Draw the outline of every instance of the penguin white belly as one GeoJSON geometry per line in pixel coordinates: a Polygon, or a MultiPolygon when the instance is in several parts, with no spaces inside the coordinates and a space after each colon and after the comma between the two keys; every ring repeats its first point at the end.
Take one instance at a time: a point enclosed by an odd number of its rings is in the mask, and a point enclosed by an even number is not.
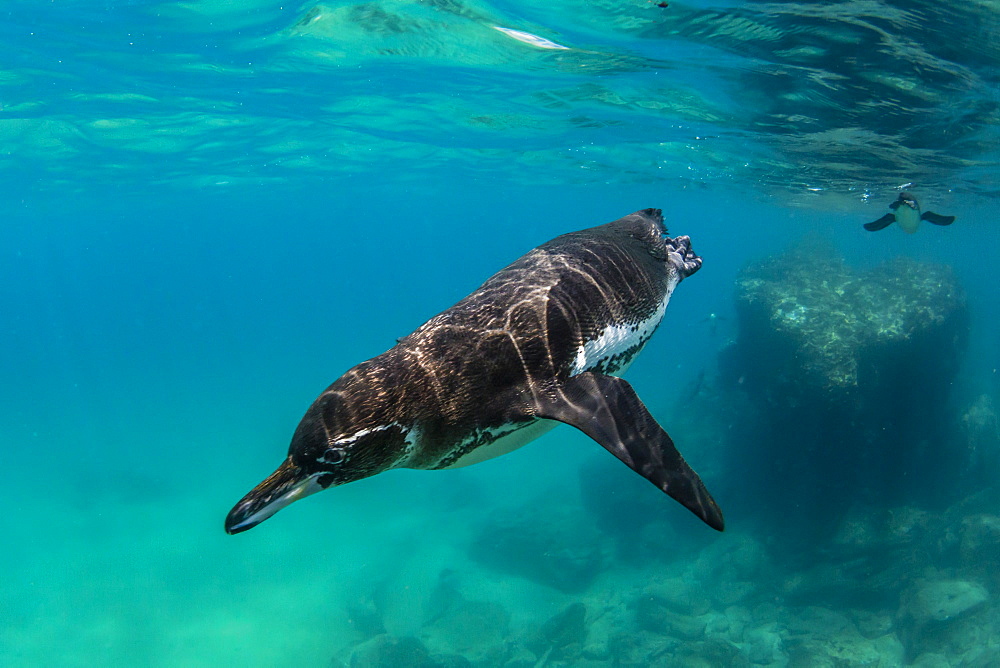
{"type": "Polygon", "coordinates": [[[462,456],[444,469],[461,468],[507,454],[529,443],[555,427],[559,422],[551,420],[540,419],[525,425],[504,425],[493,429],[477,430],[472,438],[479,439],[488,435],[497,437],[491,442],[480,446],[462,456]]]}
{"type": "Polygon", "coordinates": [[[571,372],[572,376],[591,369],[602,368],[617,357],[633,351],[632,356],[612,368],[606,368],[607,373],[618,374],[623,373],[629,366],[641,347],[650,337],[662,321],[668,303],[676,283],[666,290],[660,305],[645,319],[637,323],[617,323],[607,326],[594,338],[585,342],[578,348],[571,372]]]}
{"type": "Polygon", "coordinates": [[[897,208],[895,214],[897,224],[907,233],[911,234],[916,232],[921,220],[920,210],[914,209],[907,205],[902,205],[897,208]]]}

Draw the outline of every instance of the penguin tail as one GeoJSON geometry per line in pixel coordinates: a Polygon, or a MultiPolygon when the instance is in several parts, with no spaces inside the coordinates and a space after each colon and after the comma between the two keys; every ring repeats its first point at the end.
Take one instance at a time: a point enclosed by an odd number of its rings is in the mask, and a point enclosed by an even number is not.
{"type": "Polygon", "coordinates": [[[864,224],[864,228],[869,231],[877,231],[885,228],[895,221],[895,214],[889,213],[875,221],[864,224]]]}
{"type": "Polygon", "coordinates": [[[952,224],[956,218],[955,216],[944,216],[928,211],[921,214],[921,219],[936,225],[945,226],[952,224]]]}

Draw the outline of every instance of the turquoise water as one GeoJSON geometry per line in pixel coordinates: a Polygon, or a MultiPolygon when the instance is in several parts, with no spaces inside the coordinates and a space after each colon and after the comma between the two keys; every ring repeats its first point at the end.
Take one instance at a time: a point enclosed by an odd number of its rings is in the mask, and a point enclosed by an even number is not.
{"type": "MultiPolygon", "coordinates": [[[[314,4],[209,0],[188,2],[6,2],[0,63],[0,258],[2,521],[5,548],[0,557],[0,664],[16,666],[280,666],[469,665],[481,666],[994,665],[1000,662],[1000,487],[999,298],[996,291],[1000,8],[994,3],[651,3],[386,2],[314,4]],[[661,329],[626,375],[727,512],[727,532],[717,535],[567,426],[508,456],[452,472],[395,471],[312,496],[243,535],[227,536],[221,525],[231,506],[281,461],[297,421],[315,396],[348,367],[381,352],[521,254],[556,235],[609,221],[643,207],[662,207],[672,234],[689,234],[705,268],[678,287],[661,329]],[[803,244],[823,243],[859,272],[899,256],[950,267],[966,296],[968,323],[957,372],[934,388],[935,437],[896,443],[879,479],[774,508],[758,492],[788,486],[767,471],[809,471],[811,442],[862,457],[871,422],[831,444],[791,408],[781,438],[768,438],[771,415],[720,365],[741,333],[736,286],[744,267],[803,244]],[[905,186],[930,210],[959,217],[952,226],[865,232],[905,186]],[[545,623],[582,602],[584,622],[545,623]]],[[[887,396],[912,396],[913,388],[889,378],[887,396]]]]}

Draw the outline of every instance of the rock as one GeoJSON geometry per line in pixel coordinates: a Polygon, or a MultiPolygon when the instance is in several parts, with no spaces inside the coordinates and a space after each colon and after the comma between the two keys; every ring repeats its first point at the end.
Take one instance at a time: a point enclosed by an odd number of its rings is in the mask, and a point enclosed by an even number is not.
{"type": "Polygon", "coordinates": [[[761,542],[747,534],[733,534],[720,537],[700,552],[692,568],[692,577],[695,581],[738,580],[750,581],[769,577],[767,571],[770,567],[770,558],[766,549],[761,542]]]}
{"type": "Polygon", "coordinates": [[[539,658],[527,648],[522,646],[517,646],[503,664],[503,668],[535,668],[539,662],[539,658]]]}
{"type": "Polygon", "coordinates": [[[387,633],[398,637],[418,636],[419,631],[427,624],[440,616],[452,605],[463,600],[455,582],[457,575],[449,569],[439,570],[431,568],[421,568],[422,562],[415,560],[401,568],[388,570],[381,581],[374,582],[371,595],[379,618],[387,633]]]}
{"type": "Polygon", "coordinates": [[[754,603],[753,598],[760,590],[759,583],[771,579],[770,560],[764,546],[758,541],[748,535],[735,534],[718,539],[702,551],[683,579],[688,583],[684,591],[690,591],[689,597],[693,604],[697,603],[699,607],[691,611],[695,614],[701,614],[711,608],[723,608],[738,604],[746,605],[754,603]],[[694,583],[713,582],[711,587],[699,587],[694,583]],[[711,595],[711,601],[706,597],[711,595]]]}
{"type": "Polygon", "coordinates": [[[664,664],[664,666],[690,668],[749,668],[750,662],[737,646],[732,643],[722,639],[710,639],[702,642],[692,643],[686,643],[680,647],[671,661],[664,664]]]}
{"type": "Polygon", "coordinates": [[[507,638],[510,616],[507,610],[499,604],[486,601],[464,601],[455,605],[433,622],[421,629],[419,637],[432,653],[457,654],[477,663],[503,654],[502,647],[507,638]]]}
{"type": "Polygon", "coordinates": [[[706,625],[705,632],[706,636],[713,639],[718,638],[728,638],[733,627],[728,617],[724,614],[714,612],[706,614],[706,625]]]}
{"type": "Polygon", "coordinates": [[[855,610],[852,616],[859,633],[864,637],[870,639],[876,639],[893,631],[893,619],[891,615],[863,610],[855,610]]]}
{"type": "Polygon", "coordinates": [[[761,420],[764,428],[739,432],[739,447],[733,447],[729,465],[743,486],[741,497],[755,499],[758,514],[780,524],[775,536],[788,542],[787,555],[820,546],[819,537],[830,536],[844,511],[859,499],[877,498],[881,504],[928,506],[958,494],[951,482],[963,467],[960,458],[941,457],[939,444],[945,442],[956,417],[947,412],[949,388],[957,374],[968,335],[968,313],[964,294],[950,268],[901,258],[864,272],[850,268],[830,247],[800,248],[749,266],[738,276],[736,301],[739,330],[736,342],[719,357],[723,385],[739,389],[756,409],[748,421],[761,420]]]}
{"type": "Polygon", "coordinates": [[[523,577],[568,593],[576,593],[586,588],[605,567],[606,562],[601,535],[577,513],[561,512],[550,504],[544,504],[547,510],[544,514],[536,513],[537,504],[530,504],[519,511],[495,513],[484,525],[470,547],[470,557],[494,569],[523,577]]]}
{"type": "Polygon", "coordinates": [[[676,649],[684,644],[678,640],[646,631],[636,630],[629,625],[624,630],[620,630],[609,638],[608,649],[613,666],[636,668],[658,665],[661,658],[669,658],[676,649]]]}
{"type": "Polygon", "coordinates": [[[430,585],[423,602],[422,600],[425,620],[424,624],[430,624],[448,612],[455,606],[463,603],[465,599],[461,591],[459,574],[451,568],[441,570],[434,585],[430,585]]]}
{"type": "Polygon", "coordinates": [[[615,637],[621,633],[622,629],[630,628],[632,624],[632,616],[625,607],[618,605],[596,613],[594,619],[590,621],[586,641],[582,650],[582,656],[589,660],[610,660],[615,656],[612,651],[611,646],[615,641],[615,637]]]}
{"type": "Polygon", "coordinates": [[[749,610],[740,606],[730,606],[725,609],[725,615],[729,625],[728,637],[732,642],[737,643],[743,642],[746,629],[752,625],[753,617],[749,610]]]}
{"type": "Polygon", "coordinates": [[[853,630],[854,626],[846,616],[838,612],[824,608],[815,606],[791,611],[785,620],[785,626],[791,635],[810,636],[825,638],[831,638],[842,634],[849,630],[853,630]]]}
{"type": "MultiPolygon", "coordinates": [[[[765,399],[770,404],[794,407],[805,395],[818,395],[837,400],[846,394],[861,393],[881,380],[870,376],[870,367],[878,353],[906,350],[910,343],[944,327],[950,332],[966,321],[965,298],[949,267],[922,263],[903,257],[863,273],[853,270],[827,245],[804,246],[746,268],[737,279],[737,300],[741,340],[759,338],[777,346],[772,357],[760,361],[768,367],[771,386],[782,391],[765,399]]],[[[886,359],[886,365],[899,360],[886,359]]]]}
{"type": "Polygon", "coordinates": [[[463,656],[451,654],[447,654],[445,655],[435,655],[432,657],[434,661],[434,668],[472,668],[473,664],[463,656]]]}
{"type": "Polygon", "coordinates": [[[911,597],[902,613],[919,624],[930,622],[946,622],[953,621],[983,605],[988,599],[988,595],[984,587],[976,583],[958,580],[944,580],[925,583],[918,587],[911,597]]]}
{"type": "Polygon", "coordinates": [[[362,638],[367,639],[386,633],[381,613],[379,612],[371,595],[367,594],[360,596],[346,605],[348,623],[362,638]]]}
{"type": "Polygon", "coordinates": [[[899,637],[906,649],[907,658],[911,659],[927,652],[940,652],[951,647],[960,647],[979,642],[980,629],[975,613],[984,608],[988,598],[986,589],[977,583],[959,580],[940,580],[919,583],[903,594],[897,616],[897,629],[899,637]]]}
{"type": "Polygon", "coordinates": [[[921,654],[915,661],[910,664],[910,668],[951,668],[952,664],[945,655],[931,652],[921,654]]]}
{"type": "Polygon", "coordinates": [[[700,639],[704,634],[707,619],[675,613],[662,601],[654,596],[642,595],[632,605],[635,612],[636,625],[640,628],[654,633],[666,635],[679,639],[688,640],[700,639]]]}
{"type": "Polygon", "coordinates": [[[905,666],[902,646],[893,634],[889,634],[874,640],[865,639],[850,627],[837,635],[825,638],[816,638],[808,636],[791,639],[786,643],[788,647],[788,668],[860,668],[864,666],[905,666]]]}
{"type": "Polygon", "coordinates": [[[985,514],[978,514],[963,518],[960,536],[960,553],[963,566],[973,569],[983,569],[995,574],[996,570],[996,564],[1000,562],[1000,516],[985,514]]]}
{"type": "Polygon", "coordinates": [[[726,607],[737,604],[745,604],[758,590],[758,586],[755,582],[747,581],[721,580],[712,588],[713,600],[717,605],[726,607]]]}
{"type": "Polygon", "coordinates": [[[769,624],[746,631],[744,635],[744,646],[743,653],[750,663],[758,665],[769,665],[773,663],[784,663],[785,657],[783,650],[783,642],[780,634],[776,629],[774,624],[769,624]]]}
{"type": "Polygon", "coordinates": [[[793,571],[782,584],[781,590],[786,601],[794,605],[806,606],[812,603],[834,601],[845,604],[857,604],[860,597],[866,593],[864,579],[845,569],[841,563],[820,563],[804,571],[793,571]]]}
{"type": "Polygon", "coordinates": [[[356,646],[351,654],[349,668],[437,668],[436,662],[432,660],[427,649],[418,639],[410,637],[400,637],[387,634],[381,634],[356,646]]]}
{"type": "Polygon", "coordinates": [[[537,656],[546,656],[549,661],[571,661],[579,655],[587,638],[586,613],[586,608],[583,603],[575,602],[546,621],[539,630],[530,637],[526,644],[537,656]]]}
{"type": "Polygon", "coordinates": [[[676,613],[684,615],[701,615],[711,610],[711,603],[705,595],[703,587],[696,586],[691,578],[674,577],[658,579],[646,585],[643,591],[647,595],[656,599],[662,605],[676,613]]]}
{"type": "Polygon", "coordinates": [[[760,578],[762,573],[769,566],[769,560],[767,552],[762,543],[748,535],[743,535],[736,539],[734,548],[727,553],[728,560],[737,576],[742,579],[749,580],[760,578]]]}
{"type": "Polygon", "coordinates": [[[584,604],[579,602],[574,602],[565,609],[546,621],[541,630],[541,635],[548,644],[559,647],[571,644],[583,643],[587,637],[586,618],[586,608],[584,604]]]}

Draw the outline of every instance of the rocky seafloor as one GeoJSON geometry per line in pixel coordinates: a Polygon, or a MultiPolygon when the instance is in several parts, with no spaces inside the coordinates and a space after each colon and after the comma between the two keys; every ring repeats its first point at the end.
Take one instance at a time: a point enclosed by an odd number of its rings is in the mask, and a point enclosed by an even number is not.
{"type": "Polygon", "coordinates": [[[739,332],[733,344],[720,353],[719,374],[676,407],[667,427],[690,449],[716,455],[712,487],[730,516],[728,533],[682,532],[663,518],[663,498],[622,468],[621,478],[596,465],[580,471],[580,502],[575,506],[558,497],[488,514],[462,547],[463,563],[444,564],[436,583],[408,601],[403,626],[384,592],[364,593],[347,611],[354,632],[331,662],[349,668],[474,667],[533,668],[570,666],[587,668],[760,666],[783,667],[1000,666],[1000,609],[993,604],[1000,589],[1000,490],[993,474],[1000,469],[1000,430],[994,397],[987,393],[964,405],[948,395],[965,348],[968,315],[963,293],[949,268],[901,260],[866,271],[853,270],[826,247],[798,248],[747,268],[737,280],[736,308],[739,332]],[[533,607],[515,594],[524,589],[540,592],[533,607]]]}
{"type": "Polygon", "coordinates": [[[444,570],[439,585],[414,604],[409,614],[423,617],[414,633],[405,636],[387,632],[376,595],[358,602],[350,611],[356,635],[333,660],[333,665],[355,668],[494,666],[507,668],[665,666],[831,666],[1000,666],[1000,611],[992,604],[1000,587],[1000,516],[975,509],[994,505],[997,495],[979,496],[939,514],[905,506],[891,509],[853,508],[837,530],[807,564],[790,565],[797,559],[770,546],[767,537],[741,532],[721,536],[697,550],[677,549],[670,527],[658,521],[645,526],[639,547],[634,537],[595,530],[585,519],[557,512],[540,518],[536,504],[490,517],[474,540],[472,569],[516,587],[518,582],[552,589],[551,600],[561,602],[554,614],[512,610],[503,598],[482,598],[467,565],[462,574],[444,570]],[[622,558],[621,550],[630,550],[631,559],[622,558]]]}

